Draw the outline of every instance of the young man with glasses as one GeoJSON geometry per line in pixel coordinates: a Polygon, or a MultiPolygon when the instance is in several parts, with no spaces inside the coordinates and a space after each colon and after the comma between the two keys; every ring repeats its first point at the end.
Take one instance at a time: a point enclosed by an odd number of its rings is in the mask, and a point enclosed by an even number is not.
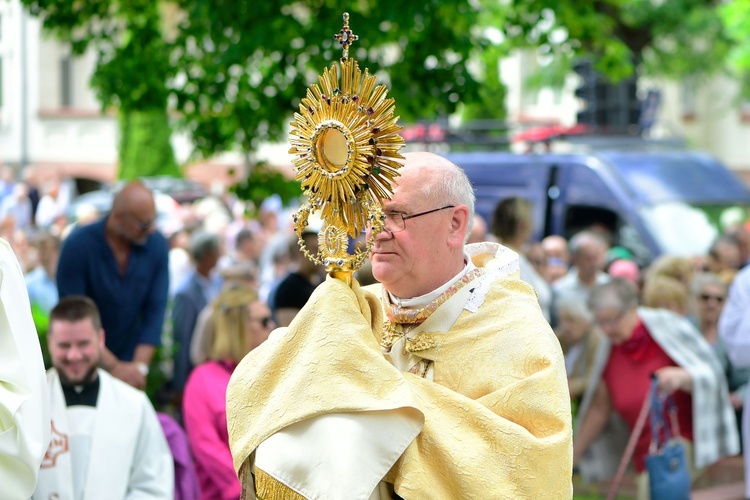
{"type": "Polygon", "coordinates": [[[102,366],[115,376],[139,389],[144,389],[151,360],[157,346],[161,344],[161,335],[167,301],[168,285],[168,245],[166,239],[155,230],[156,208],[152,192],[138,180],[125,185],[114,197],[111,211],[99,221],[75,229],[66,239],[62,247],[57,270],[57,284],[60,298],[70,295],[83,295],[93,299],[101,313],[103,326],[107,333],[102,366]]]}
{"type": "Polygon", "coordinates": [[[519,279],[517,254],[493,242],[466,245],[474,210],[474,192],[462,169],[432,153],[407,153],[391,200],[384,201],[385,228],[380,234],[367,234],[373,241],[371,257],[373,275],[381,283],[364,290],[330,278],[318,287],[289,328],[276,330],[263,347],[249,354],[239,366],[227,391],[229,431],[235,463],[246,490],[261,496],[273,493],[276,498],[521,498],[570,498],[572,470],[570,404],[561,347],[543,316],[533,289],[519,279]]]}

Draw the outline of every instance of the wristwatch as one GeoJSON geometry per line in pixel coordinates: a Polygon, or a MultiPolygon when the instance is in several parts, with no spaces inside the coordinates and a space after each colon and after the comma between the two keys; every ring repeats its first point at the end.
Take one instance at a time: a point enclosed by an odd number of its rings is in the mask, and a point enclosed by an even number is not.
{"type": "Polygon", "coordinates": [[[136,362],[135,365],[138,370],[144,377],[148,376],[150,370],[149,365],[143,362],[136,362]]]}

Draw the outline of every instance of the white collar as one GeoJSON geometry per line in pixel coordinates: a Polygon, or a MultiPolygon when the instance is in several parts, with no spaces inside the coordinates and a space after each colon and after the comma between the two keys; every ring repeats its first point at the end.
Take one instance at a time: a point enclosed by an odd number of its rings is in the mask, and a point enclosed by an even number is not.
{"type": "Polygon", "coordinates": [[[461,271],[449,281],[433,291],[423,295],[407,299],[401,299],[397,297],[390,292],[387,292],[392,303],[396,304],[400,307],[415,308],[425,307],[459,280],[476,267],[472,261],[468,254],[464,253],[464,259],[465,265],[461,271]]]}

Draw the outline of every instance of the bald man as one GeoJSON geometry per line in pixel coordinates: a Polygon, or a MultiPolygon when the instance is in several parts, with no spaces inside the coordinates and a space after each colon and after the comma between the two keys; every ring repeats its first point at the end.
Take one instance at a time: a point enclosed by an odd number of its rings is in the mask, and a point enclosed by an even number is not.
{"type": "Polygon", "coordinates": [[[155,348],[160,344],[168,291],[168,245],[166,239],[155,230],[156,211],[153,193],[139,181],[132,181],[124,186],[114,197],[111,211],[100,221],[76,229],[65,241],[61,251],[57,272],[57,284],[60,298],[70,295],[84,295],[93,299],[101,313],[106,342],[102,365],[114,376],[138,388],[143,389],[155,348]]]}
{"type": "Polygon", "coordinates": [[[365,289],[330,278],[319,286],[288,328],[277,329],[260,349],[253,350],[235,370],[227,392],[228,429],[235,466],[249,496],[283,498],[372,499],[413,498],[571,498],[572,430],[566,374],[560,345],[542,314],[533,288],[519,279],[518,255],[497,243],[466,244],[474,214],[474,192],[464,172],[444,158],[430,153],[408,153],[391,200],[384,201],[385,230],[369,237],[374,240],[370,257],[373,276],[381,283],[365,289]]]}

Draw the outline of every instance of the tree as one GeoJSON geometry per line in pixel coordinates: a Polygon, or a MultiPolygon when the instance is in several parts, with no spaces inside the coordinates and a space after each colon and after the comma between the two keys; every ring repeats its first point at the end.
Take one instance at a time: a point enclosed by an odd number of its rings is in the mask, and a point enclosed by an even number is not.
{"type": "MultiPolygon", "coordinates": [[[[177,105],[200,153],[205,156],[239,145],[242,151],[254,151],[261,141],[276,140],[283,136],[287,123],[309,84],[317,82],[316,75],[340,57],[341,52],[332,35],[342,27],[341,3],[328,0],[284,0],[276,2],[241,3],[225,0],[202,1],[178,0],[179,8],[185,13],[176,42],[176,59],[184,77],[176,87],[177,105]]],[[[478,79],[469,72],[469,60],[487,45],[487,41],[475,28],[479,12],[468,0],[429,0],[422,2],[404,2],[400,0],[363,0],[350,8],[351,28],[361,38],[351,48],[350,55],[390,86],[390,95],[396,98],[397,112],[406,120],[431,119],[454,112],[460,101],[475,101],[480,87],[478,79]]]]}
{"type": "Polygon", "coordinates": [[[719,13],[725,28],[726,35],[732,43],[729,55],[730,68],[736,73],[740,80],[742,93],[745,98],[750,98],[750,40],[747,35],[750,31],[750,0],[735,0],[722,4],[719,8],[719,13]]]}
{"type": "Polygon", "coordinates": [[[541,55],[557,61],[564,60],[569,62],[580,56],[593,57],[596,69],[614,81],[631,76],[637,68],[648,74],[678,78],[686,76],[712,73],[725,67],[731,41],[725,32],[717,2],[682,0],[664,0],[659,2],[606,0],[515,0],[508,4],[503,28],[508,37],[508,44],[513,47],[536,47],[541,55]]]}
{"type": "Polygon", "coordinates": [[[175,73],[170,61],[170,47],[162,35],[160,3],[150,0],[87,0],[83,2],[72,2],[68,0],[21,0],[33,14],[42,17],[44,28],[60,39],[70,43],[73,54],[81,55],[91,46],[97,51],[97,65],[90,82],[100,101],[103,109],[116,109],[119,114],[121,139],[119,151],[120,165],[120,177],[128,178],[157,174],[180,175],[169,140],[171,133],[167,118],[167,104],[170,91],[166,84],[175,73]]]}
{"type": "MultiPolygon", "coordinates": [[[[177,0],[170,2],[147,0],[89,0],[80,3],[67,0],[21,0],[33,13],[42,17],[46,29],[70,43],[77,55],[94,46],[99,56],[92,82],[104,107],[115,107],[125,114],[144,113],[158,123],[165,122],[154,117],[158,110],[166,110],[169,97],[173,96],[179,124],[192,135],[196,156],[208,157],[223,151],[240,150],[248,159],[262,141],[283,139],[287,124],[309,84],[315,82],[317,74],[340,57],[340,49],[332,36],[343,25],[341,3],[330,0],[283,0],[276,2],[237,2],[233,0],[177,0]],[[164,11],[177,10],[177,25],[164,30],[164,11]]],[[[452,114],[461,103],[478,102],[482,80],[490,83],[482,99],[492,116],[503,117],[503,90],[496,73],[496,63],[484,61],[487,72],[469,70],[471,61],[493,46],[479,26],[489,10],[470,0],[427,0],[423,2],[404,2],[400,0],[363,0],[350,7],[351,27],[361,37],[350,53],[391,88],[390,94],[397,99],[397,111],[404,120],[433,119],[452,114]]],[[[143,119],[121,118],[123,125],[121,159],[127,163],[133,139],[128,136],[129,125],[143,119]]]]}

